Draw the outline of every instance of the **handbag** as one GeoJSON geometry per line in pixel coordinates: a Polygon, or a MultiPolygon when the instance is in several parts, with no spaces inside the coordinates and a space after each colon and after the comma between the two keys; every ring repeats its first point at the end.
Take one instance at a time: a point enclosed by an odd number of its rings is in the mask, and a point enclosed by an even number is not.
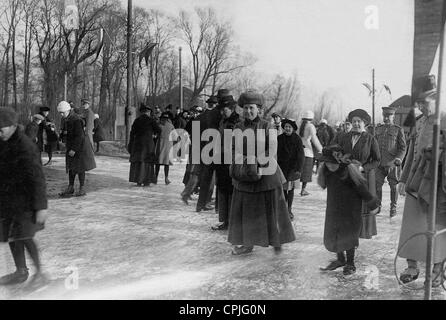
{"type": "Polygon", "coordinates": [[[259,168],[257,162],[253,164],[248,164],[247,161],[247,157],[243,157],[243,162],[242,164],[238,164],[234,163],[229,166],[229,175],[234,179],[241,182],[255,182],[259,181],[262,177],[262,176],[259,172],[259,168]]]}

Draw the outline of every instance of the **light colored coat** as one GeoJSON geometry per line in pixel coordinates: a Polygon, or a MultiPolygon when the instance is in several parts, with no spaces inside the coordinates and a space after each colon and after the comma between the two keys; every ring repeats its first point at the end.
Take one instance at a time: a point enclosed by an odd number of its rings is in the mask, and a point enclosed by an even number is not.
{"type": "MultiPolygon", "coordinates": [[[[416,137],[411,141],[405,164],[400,181],[406,184],[406,196],[399,242],[399,247],[402,247],[399,255],[400,257],[417,261],[425,261],[427,244],[426,237],[422,235],[414,238],[409,241],[407,240],[416,233],[425,233],[427,230],[427,215],[428,205],[423,201],[420,202],[418,193],[413,192],[413,180],[417,173],[417,169],[423,170],[424,166],[420,166],[423,161],[423,149],[432,146],[434,117],[423,117],[416,122],[416,137]]],[[[442,190],[442,188],[438,188],[436,230],[446,229],[446,195],[442,190]]],[[[443,261],[446,257],[446,234],[444,233],[436,238],[434,249],[434,264],[443,261]]]]}
{"type": "Polygon", "coordinates": [[[313,145],[314,145],[316,149],[320,154],[322,151],[322,145],[319,140],[316,134],[316,130],[315,126],[311,123],[307,123],[304,130],[304,133],[303,137],[301,137],[304,148],[305,157],[307,157],[314,158],[313,145]]]}

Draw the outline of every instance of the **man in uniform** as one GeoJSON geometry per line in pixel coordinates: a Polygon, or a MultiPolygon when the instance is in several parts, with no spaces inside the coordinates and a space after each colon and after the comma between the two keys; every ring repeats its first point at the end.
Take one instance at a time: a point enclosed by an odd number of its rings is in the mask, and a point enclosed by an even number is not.
{"type": "Polygon", "coordinates": [[[395,216],[398,196],[397,191],[397,187],[399,180],[399,176],[398,172],[405,154],[406,148],[406,142],[403,128],[393,123],[396,109],[392,107],[383,107],[383,124],[378,124],[375,134],[377,140],[380,148],[381,157],[381,161],[376,173],[376,189],[379,200],[382,201],[382,189],[386,176],[391,190],[391,197],[390,216],[391,218],[395,216]]]}
{"type": "MultiPolygon", "coordinates": [[[[398,187],[400,194],[405,195],[405,201],[398,248],[398,256],[407,259],[407,268],[400,274],[400,279],[404,284],[418,279],[420,271],[417,263],[426,261],[427,239],[422,234],[428,232],[427,216],[430,205],[430,195],[432,180],[430,169],[432,154],[433,133],[435,120],[435,107],[437,96],[434,76],[429,76],[425,85],[416,100],[416,104],[422,113],[422,117],[416,121],[416,129],[408,151],[406,160],[398,187]]],[[[442,155],[439,165],[439,176],[437,188],[436,219],[436,231],[446,228],[446,177],[442,170],[445,161],[442,155]]],[[[444,279],[442,275],[446,253],[446,233],[440,233],[435,238],[433,262],[432,286],[440,286],[444,279]]]]}
{"type": "Polygon", "coordinates": [[[91,109],[89,100],[85,99],[81,99],[81,108],[79,111],[79,113],[84,122],[85,131],[88,137],[91,144],[92,149],[94,145],[93,135],[94,125],[94,120],[95,118],[94,113],[91,109]]]}

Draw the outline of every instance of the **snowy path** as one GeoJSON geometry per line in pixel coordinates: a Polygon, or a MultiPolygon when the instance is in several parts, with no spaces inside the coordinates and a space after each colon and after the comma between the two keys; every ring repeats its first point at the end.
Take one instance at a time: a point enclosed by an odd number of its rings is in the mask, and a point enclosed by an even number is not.
{"type": "MultiPolygon", "coordinates": [[[[361,240],[357,255],[357,273],[346,279],[341,270],[329,273],[321,273],[318,267],[326,265],[333,255],[326,251],[322,243],[325,205],[325,193],[314,182],[309,185],[310,196],[303,198],[297,195],[294,202],[296,241],[285,245],[282,254],[276,256],[271,248],[255,248],[252,254],[240,257],[231,256],[226,233],[211,231],[210,226],[219,220],[215,213],[195,213],[195,201],[186,207],[178,197],[183,187],[181,182],[185,164],[175,164],[171,169],[170,186],[164,185],[163,169],[160,174],[160,185],[148,188],[138,188],[127,182],[129,165],[125,158],[97,157],[98,168],[87,175],[87,196],[82,198],[58,199],[56,195],[65,184],[64,159],[59,156],[50,168],[46,169],[51,214],[45,230],[36,236],[41,248],[44,267],[53,280],[50,286],[38,292],[30,293],[26,291],[26,284],[15,288],[0,288],[0,298],[9,299],[205,299],[422,299],[424,293],[400,288],[394,276],[393,261],[397,247],[403,201],[399,202],[398,216],[390,221],[385,204],[383,212],[378,218],[378,236],[371,240],[361,240]],[[71,269],[79,274],[78,289],[70,288],[70,279],[77,274],[68,275],[71,269]]],[[[0,273],[13,271],[13,263],[6,245],[1,246],[4,263],[0,264],[0,273]]],[[[446,295],[442,290],[436,290],[434,298],[445,299],[446,295]]],[[[387,185],[384,192],[384,203],[389,204],[389,190],[387,185]]],[[[404,261],[398,260],[398,270],[404,269],[404,261]]],[[[424,279],[420,279],[413,285],[421,287],[424,279]]]]}

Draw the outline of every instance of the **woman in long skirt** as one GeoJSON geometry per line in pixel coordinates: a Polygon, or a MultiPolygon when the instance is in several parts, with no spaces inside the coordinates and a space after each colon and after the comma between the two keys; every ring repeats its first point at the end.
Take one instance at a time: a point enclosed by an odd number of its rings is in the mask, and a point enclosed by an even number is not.
{"type": "MultiPolygon", "coordinates": [[[[229,219],[229,229],[228,240],[233,246],[232,254],[237,255],[251,252],[255,245],[264,247],[273,246],[276,252],[280,252],[282,244],[294,241],[295,237],[294,230],[292,226],[282,188],[286,180],[273,156],[269,160],[269,169],[273,168],[273,173],[265,174],[261,173],[264,168],[260,169],[257,181],[248,181],[232,174],[234,188],[229,219]]],[[[255,156],[255,161],[259,161],[259,153],[263,143],[264,150],[269,149],[264,144],[268,141],[269,129],[275,132],[270,123],[259,118],[259,110],[263,104],[263,97],[258,93],[251,90],[242,94],[239,99],[239,105],[244,107],[244,121],[236,125],[234,129],[239,129],[245,134],[253,133],[243,146],[243,157],[255,156]],[[255,155],[247,152],[251,147],[257,146],[255,155]],[[261,134],[257,135],[260,129],[264,130],[261,134]],[[252,143],[256,145],[248,145],[252,143]]],[[[234,130],[235,134],[240,131],[234,130]]]]}
{"type": "MultiPolygon", "coordinates": [[[[363,175],[367,182],[369,192],[374,196],[376,196],[375,178],[375,170],[378,166],[380,161],[380,154],[378,142],[371,134],[366,131],[366,127],[370,122],[371,118],[365,110],[357,109],[349,113],[348,119],[352,124],[353,128],[350,132],[343,135],[339,138],[338,142],[345,154],[350,154],[352,160],[356,160],[361,164],[363,171],[363,175]]],[[[376,215],[371,213],[365,201],[362,201],[360,213],[362,218],[361,227],[360,238],[370,239],[377,234],[376,223],[376,215]]],[[[350,254],[354,255],[354,251],[350,254]]]]}
{"type": "Polygon", "coordinates": [[[379,200],[369,192],[367,182],[359,170],[360,164],[344,156],[342,148],[338,145],[333,145],[323,149],[323,154],[321,158],[321,163],[318,174],[318,183],[323,189],[327,188],[327,197],[326,212],[324,232],[324,245],[328,251],[336,253],[336,260],[332,261],[328,266],[321,269],[324,271],[330,271],[344,266],[343,274],[348,275],[355,273],[356,269],[354,262],[354,258],[355,248],[358,247],[362,224],[361,210],[363,201],[367,202],[367,207],[377,213],[379,206],[379,200]]]}

